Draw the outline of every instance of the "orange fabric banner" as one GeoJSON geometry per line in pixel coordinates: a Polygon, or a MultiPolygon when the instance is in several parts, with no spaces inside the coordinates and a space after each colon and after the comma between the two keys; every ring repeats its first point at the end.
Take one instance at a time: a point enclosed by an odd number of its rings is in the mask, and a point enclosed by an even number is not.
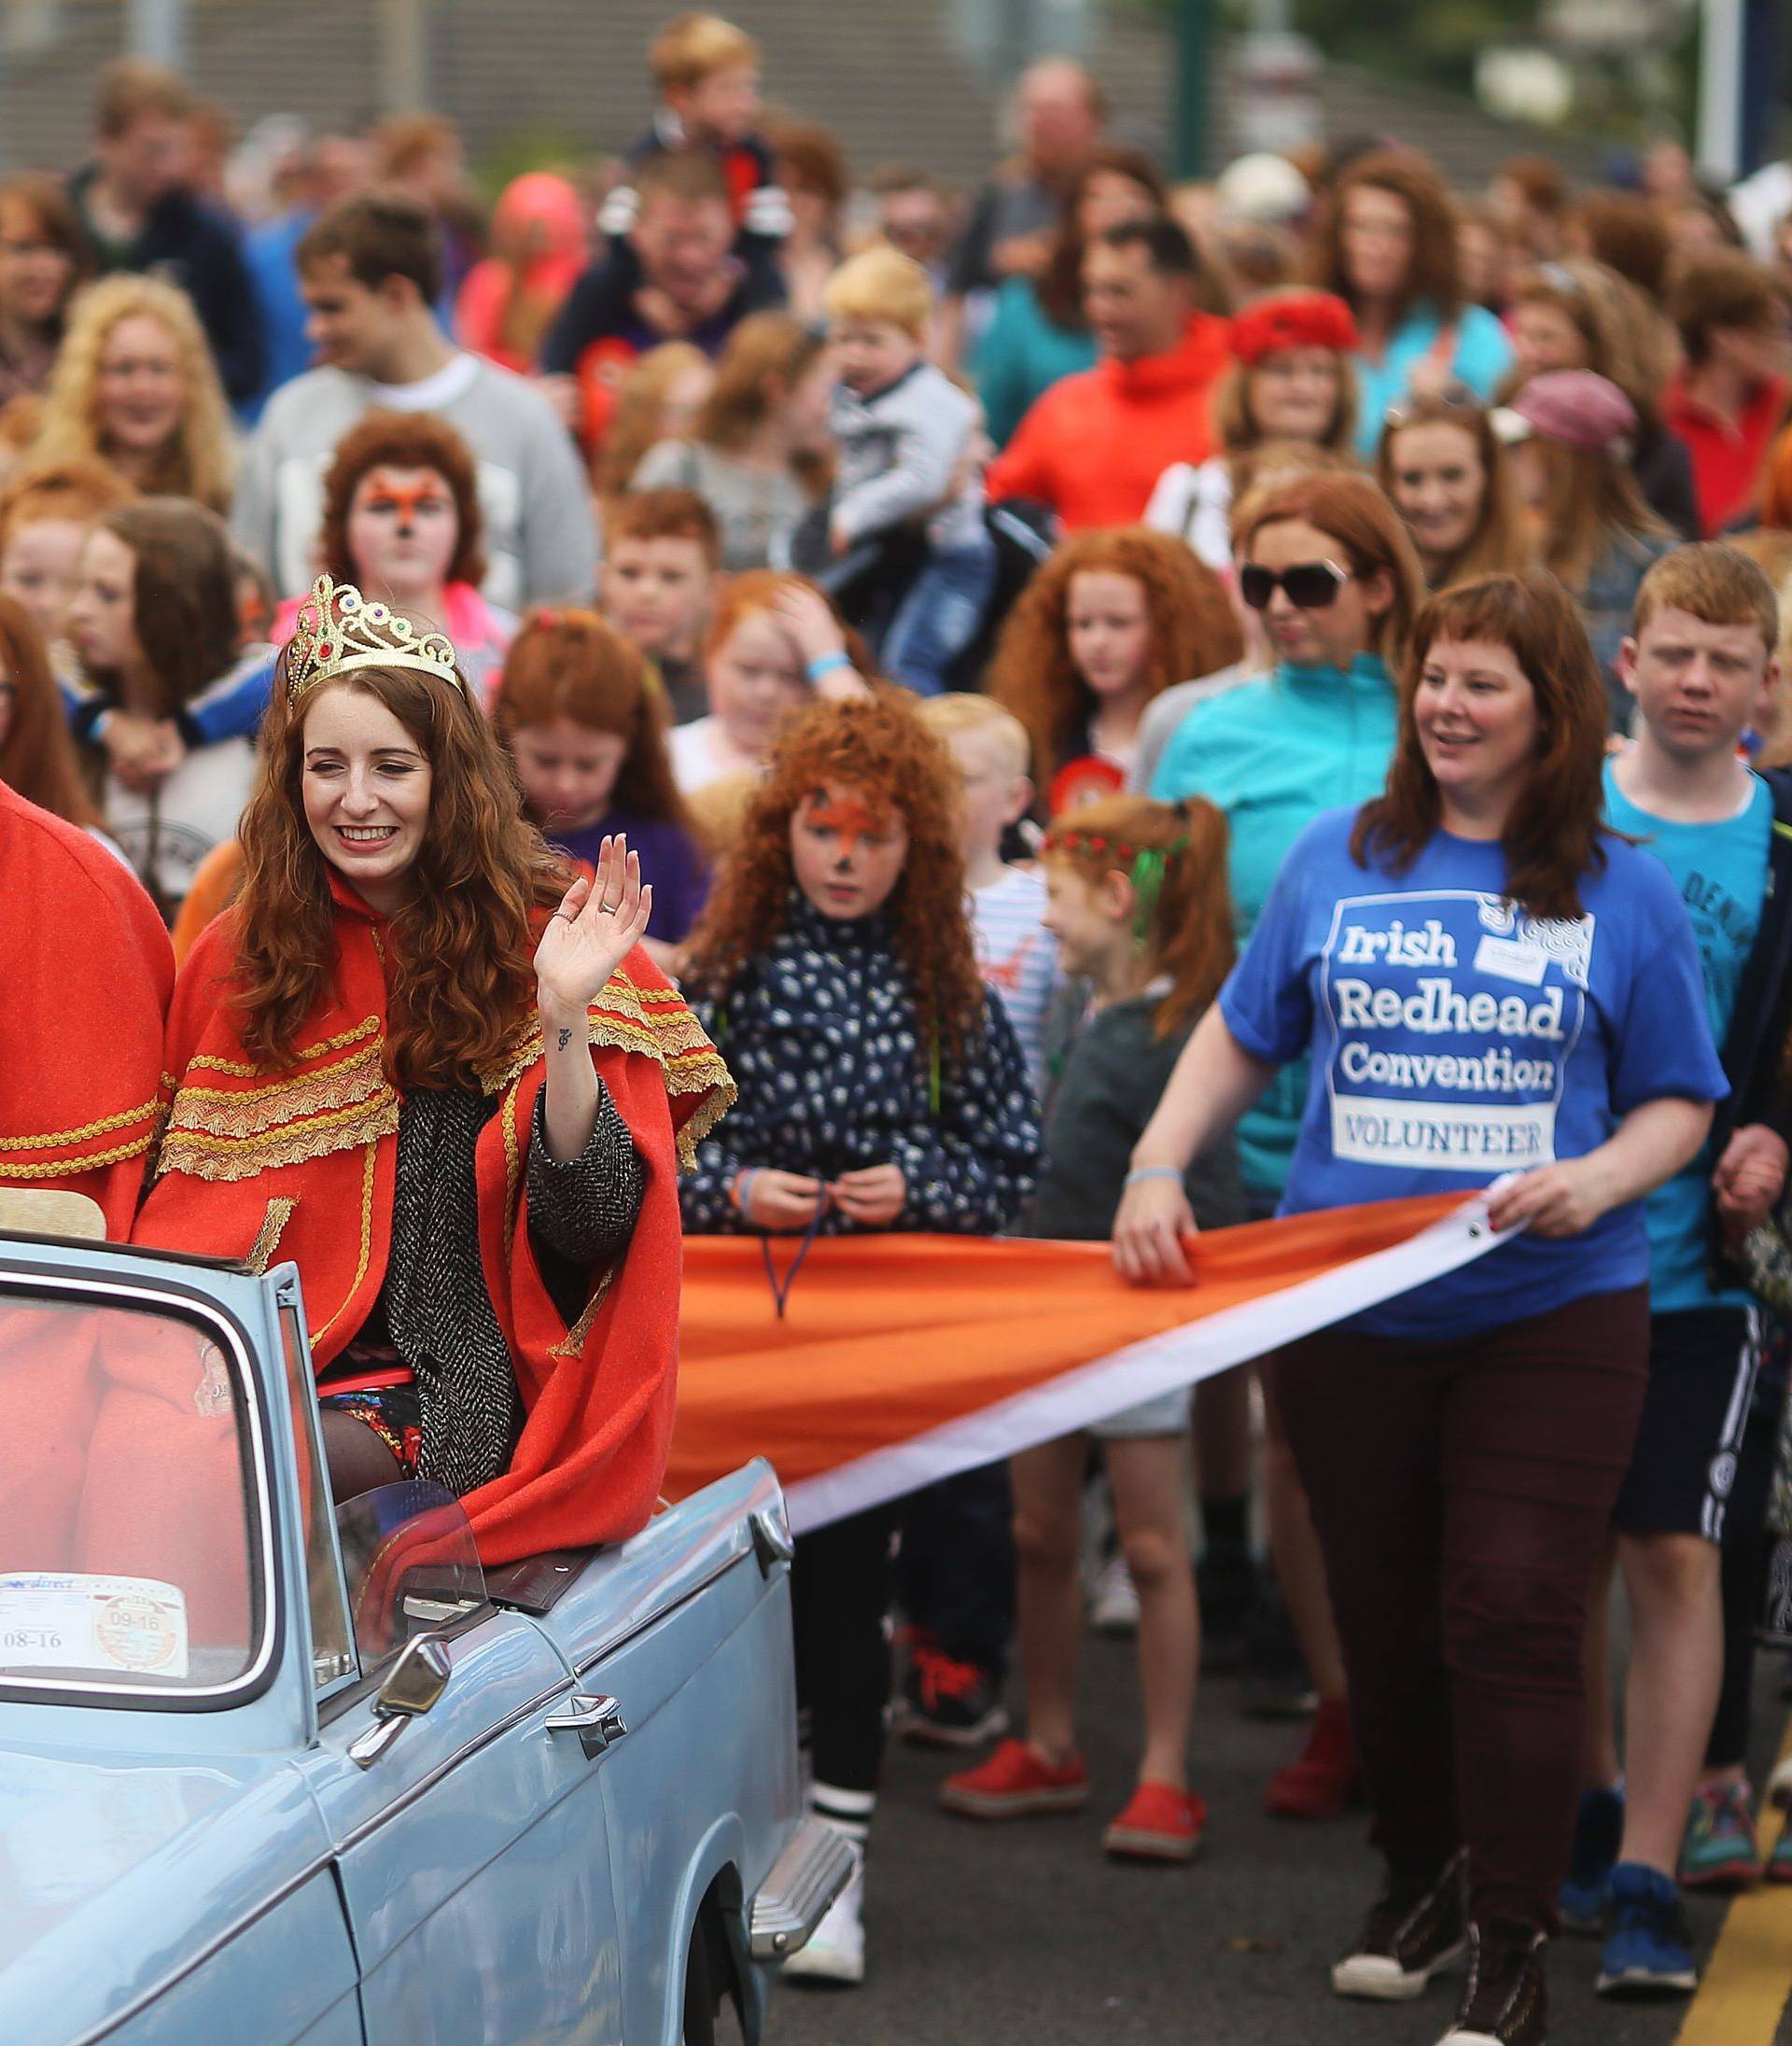
{"type": "MultiPolygon", "coordinates": [[[[686,1240],[679,1404],[665,1492],[679,1499],[756,1454],[769,1459],[785,1485],[795,1527],[814,1526],[1094,1421],[1174,1385],[1188,1384],[1404,1291],[1491,1249],[1482,1198],[1441,1196],[1320,1212],[1205,1234],[1194,1244],[1194,1286],[1133,1288],[1113,1273],[1107,1244],[901,1234],[818,1240],[804,1259],[780,1321],[757,1238],[691,1238],[686,1240]]],[[[780,1281],[796,1258],[798,1239],[774,1238],[769,1248],[780,1281]]]]}

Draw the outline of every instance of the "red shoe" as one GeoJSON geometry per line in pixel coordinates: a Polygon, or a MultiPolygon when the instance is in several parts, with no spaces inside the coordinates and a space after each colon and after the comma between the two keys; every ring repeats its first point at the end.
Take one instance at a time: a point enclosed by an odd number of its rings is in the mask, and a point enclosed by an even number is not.
{"type": "Polygon", "coordinates": [[[1201,1797],[1158,1782],[1141,1783],[1126,1807],[1105,1830],[1102,1844],[1108,1855],[1120,1858],[1165,1862],[1192,1860],[1199,1845],[1207,1815],[1201,1797]]]}
{"type": "Polygon", "coordinates": [[[1023,1742],[1013,1738],[1004,1740],[979,1767],[946,1777],[940,1787],[940,1801],[947,1810],[973,1817],[998,1818],[1077,1810],[1087,1801],[1088,1787],[1085,1765],[1079,1755],[1061,1766],[1052,1765],[1023,1742]]]}
{"type": "Polygon", "coordinates": [[[1345,1701],[1322,1701],[1303,1750],[1279,1769],[1268,1784],[1264,1805],[1268,1815],[1309,1820],[1327,1820],[1339,1817],[1361,1797],[1361,1778],[1345,1701]]]}

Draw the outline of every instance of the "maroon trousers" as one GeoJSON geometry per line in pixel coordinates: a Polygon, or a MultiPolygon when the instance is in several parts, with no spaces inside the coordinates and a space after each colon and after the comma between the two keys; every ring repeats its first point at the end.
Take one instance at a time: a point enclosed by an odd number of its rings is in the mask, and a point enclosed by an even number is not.
{"type": "Polygon", "coordinates": [[[1648,1370],[1647,1288],[1594,1296],[1477,1336],[1433,1343],[1329,1330],[1293,1344],[1276,1359],[1275,1392],[1319,1533],[1348,1675],[1351,1720],[1374,1810],[1374,1841],[1401,1874],[1429,1875],[1465,1843],[1474,1914],[1554,1927],[1557,1892],[1566,1871],[1582,1769],[1585,1640],[1591,1588],[1638,1422],[1648,1370]]]}

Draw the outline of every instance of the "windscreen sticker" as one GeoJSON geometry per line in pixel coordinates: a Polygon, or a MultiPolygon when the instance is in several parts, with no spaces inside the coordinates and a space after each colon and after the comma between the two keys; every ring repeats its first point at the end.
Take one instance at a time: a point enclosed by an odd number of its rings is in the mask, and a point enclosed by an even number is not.
{"type": "Polygon", "coordinates": [[[115,1673],[182,1679],[189,1674],[186,1600],[179,1588],[159,1580],[119,1576],[25,1572],[0,1575],[0,1671],[36,1675],[54,1670],[115,1673]]]}

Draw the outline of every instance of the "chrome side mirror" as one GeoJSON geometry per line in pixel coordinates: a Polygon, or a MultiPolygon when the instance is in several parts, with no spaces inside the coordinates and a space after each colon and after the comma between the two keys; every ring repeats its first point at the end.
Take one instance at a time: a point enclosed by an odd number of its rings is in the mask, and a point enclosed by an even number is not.
{"type": "Polygon", "coordinates": [[[452,1672],[447,1643],[440,1634],[424,1633],[407,1642],[382,1683],[372,1707],[376,1724],[349,1745],[348,1755],[362,1769],[368,1768],[386,1751],[408,1719],[428,1712],[444,1693],[452,1672]]]}

